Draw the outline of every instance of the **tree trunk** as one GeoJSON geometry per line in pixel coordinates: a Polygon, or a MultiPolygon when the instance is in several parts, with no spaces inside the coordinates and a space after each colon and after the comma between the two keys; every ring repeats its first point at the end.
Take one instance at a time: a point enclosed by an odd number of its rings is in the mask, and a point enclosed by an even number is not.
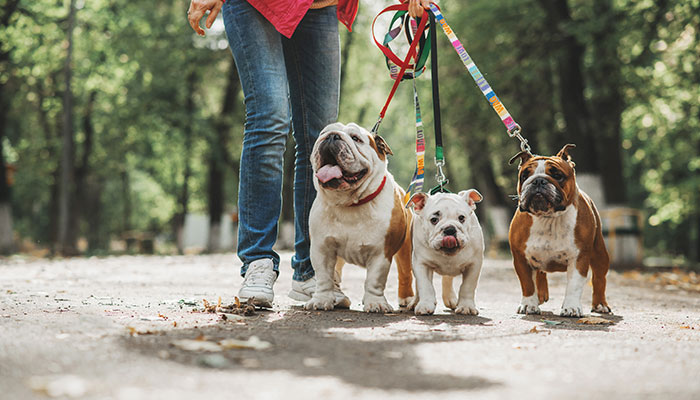
{"type": "Polygon", "coordinates": [[[73,255],[77,253],[76,244],[70,233],[71,219],[75,218],[71,211],[72,195],[74,187],[74,146],[73,113],[72,72],[73,34],[75,23],[75,0],[71,0],[68,13],[66,34],[68,43],[66,57],[64,63],[64,70],[65,86],[63,95],[62,144],[60,189],[59,206],[59,242],[60,252],[65,255],[73,255]]]}
{"type": "Polygon", "coordinates": [[[598,166],[600,170],[605,172],[602,176],[603,187],[606,203],[622,205],[627,201],[621,149],[621,118],[624,106],[621,88],[622,77],[621,70],[621,63],[617,53],[619,42],[619,36],[616,30],[619,25],[619,19],[613,9],[611,0],[600,0],[592,3],[594,14],[597,18],[607,22],[600,25],[601,29],[593,34],[592,50],[595,61],[591,67],[592,96],[591,101],[593,113],[592,121],[596,127],[594,130],[598,138],[596,142],[598,151],[600,156],[598,166]]]}
{"type": "Polygon", "coordinates": [[[231,57],[228,74],[228,78],[220,115],[215,126],[214,139],[210,144],[208,192],[209,231],[207,243],[207,252],[214,252],[219,251],[221,247],[221,222],[224,211],[225,198],[224,189],[225,184],[224,180],[228,157],[227,150],[228,139],[233,123],[233,118],[238,102],[238,94],[240,90],[240,81],[235,63],[231,57]]]}
{"type": "MultiPolygon", "coordinates": [[[[80,220],[85,221],[87,226],[89,227],[88,232],[95,233],[94,227],[99,226],[99,221],[90,219],[97,216],[92,207],[96,206],[91,200],[91,188],[88,182],[91,171],[89,161],[93,150],[94,134],[94,129],[92,117],[97,91],[91,91],[88,97],[83,116],[83,131],[85,137],[82,148],[81,162],[75,171],[75,198],[74,205],[75,223],[71,227],[71,233],[74,237],[73,240],[77,240],[78,228],[77,224],[80,220]]],[[[88,243],[90,248],[94,249],[94,244],[90,241],[97,241],[96,237],[88,237],[88,243]]]]}
{"type": "Polygon", "coordinates": [[[184,162],[183,183],[178,196],[178,212],[175,217],[175,230],[176,244],[179,254],[184,254],[184,229],[186,216],[188,212],[189,190],[189,181],[192,174],[191,160],[194,123],[194,114],[195,110],[194,99],[194,94],[197,77],[195,72],[191,71],[188,75],[187,80],[187,95],[185,107],[186,118],[186,123],[184,127],[184,162]]]}
{"type": "MultiPolygon", "coordinates": [[[[11,196],[9,183],[7,179],[7,172],[5,163],[3,147],[9,104],[6,97],[5,86],[6,81],[0,80],[0,254],[9,254],[15,251],[14,245],[13,226],[13,220],[11,208],[11,196]]],[[[6,2],[3,8],[0,20],[0,27],[4,28],[10,25],[11,18],[18,6],[20,0],[11,0],[6,2]]],[[[10,58],[9,49],[5,49],[0,46],[0,73],[4,72],[9,68],[10,58]]]]}
{"type": "Polygon", "coordinates": [[[566,125],[565,135],[557,140],[563,143],[553,143],[554,148],[558,150],[567,142],[573,143],[577,145],[573,158],[577,161],[577,171],[581,173],[590,173],[595,174],[599,173],[593,130],[589,123],[589,114],[584,95],[584,78],[582,70],[582,62],[585,48],[574,36],[564,29],[573,23],[567,0],[539,0],[546,13],[552,36],[552,43],[558,47],[555,57],[559,82],[559,98],[562,112],[566,125]]]}

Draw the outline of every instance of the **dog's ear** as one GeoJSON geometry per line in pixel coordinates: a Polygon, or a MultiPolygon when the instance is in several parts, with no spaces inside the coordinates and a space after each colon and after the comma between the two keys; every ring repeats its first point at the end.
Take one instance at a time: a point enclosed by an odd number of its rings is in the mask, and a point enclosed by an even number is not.
{"type": "Polygon", "coordinates": [[[420,212],[424,207],[426,202],[429,197],[429,194],[420,192],[417,192],[412,195],[407,204],[407,206],[412,206],[414,210],[418,215],[420,212]]]}
{"type": "Polygon", "coordinates": [[[473,211],[476,207],[476,203],[483,201],[483,196],[475,189],[471,189],[467,190],[461,191],[457,194],[464,199],[473,211]]]}
{"type": "Polygon", "coordinates": [[[557,156],[563,159],[568,162],[572,162],[571,156],[569,154],[569,149],[575,148],[577,146],[574,144],[566,144],[557,154],[557,156]]]}
{"type": "Polygon", "coordinates": [[[386,142],[382,137],[378,135],[374,135],[374,139],[377,149],[377,150],[380,154],[381,155],[393,155],[392,151],[386,142]]]}
{"type": "Polygon", "coordinates": [[[520,161],[520,165],[521,165],[529,160],[529,159],[533,157],[533,155],[528,151],[525,150],[518,153],[509,160],[509,164],[511,164],[512,165],[515,161],[519,159],[520,161]]]}

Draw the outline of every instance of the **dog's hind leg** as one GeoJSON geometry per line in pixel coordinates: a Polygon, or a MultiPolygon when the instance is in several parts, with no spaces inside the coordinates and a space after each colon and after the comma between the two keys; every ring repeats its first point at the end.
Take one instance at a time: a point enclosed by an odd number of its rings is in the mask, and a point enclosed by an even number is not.
{"type": "Polygon", "coordinates": [[[542,271],[537,271],[536,276],[536,287],[538,296],[539,304],[542,304],[548,301],[549,297],[548,288],[548,283],[546,273],[542,271]]]}
{"type": "Polygon", "coordinates": [[[458,301],[457,295],[455,294],[453,286],[453,281],[454,277],[452,276],[442,275],[442,299],[445,306],[453,310],[457,307],[458,301]]]}
{"type": "Polygon", "coordinates": [[[396,261],[398,272],[398,282],[399,286],[398,290],[399,304],[400,307],[406,307],[413,300],[414,294],[412,285],[413,279],[411,263],[412,253],[412,244],[410,238],[405,240],[402,246],[396,254],[395,253],[394,260],[396,261]]]}

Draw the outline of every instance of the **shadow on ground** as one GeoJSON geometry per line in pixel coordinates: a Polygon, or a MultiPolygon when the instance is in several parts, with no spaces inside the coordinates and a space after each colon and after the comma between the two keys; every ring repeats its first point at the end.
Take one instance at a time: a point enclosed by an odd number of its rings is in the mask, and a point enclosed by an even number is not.
{"type": "Polygon", "coordinates": [[[543,328],[550,329],[557,329],[581,331],[600,331],[607,332],[611,326],[615,325],[624,319],[621,315],[605,314],[598,317],[590,315],[583,319],[567,317],[561,317],[551,312],[542,312],[541,314],[533,315],[525,315],[521,317],[522,320],[534,322],[541,322],[543,328]],[[578,322],[584,320],[591,321],[588,323],[578,322]]]}
{"type": "Polygon", "coordinates": [[[280,312],[260,312],[242,322],[222,321],[216,325],[192,329],[178,329],[145,335],[127,336],[122,341],[128,349],[142,354],[171,360],[182,364],[208,368],[287,371],[300,376],[332,376],[354,385],[367,388],[438,391],[482,389],[500,384],[481,377],[428,373],[421,370],[421,360],[413,349],[420,344],[494,337],[489,328],[491,319],[476,316],[444,315],[416,318],[412,313],[368,314],[356,311],[310,312],[297,308],[280,312]],[[214,342],[225,339],[246,339],[254,335],[273,344],[268,350],[237,349],[211,353],[186,351],[172,345],[176,340],[202,338],[214,342]]]}

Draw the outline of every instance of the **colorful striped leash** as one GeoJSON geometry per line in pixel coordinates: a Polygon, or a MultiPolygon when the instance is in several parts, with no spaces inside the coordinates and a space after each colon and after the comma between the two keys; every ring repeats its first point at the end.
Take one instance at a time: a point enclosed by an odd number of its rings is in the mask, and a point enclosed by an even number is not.
{"type": "Polygon", "coordinates": [[[529,152],[531,150],[527,140],[521,136],[521,127],[513,119],[484,77],[464,47],[446,21],[439,8],[432,2],[430,8],[432,13],[435,17],[450,41],[455,50],[478,87],[506,127],[508,135],[519,139],[521,150],[529,152]]]}

